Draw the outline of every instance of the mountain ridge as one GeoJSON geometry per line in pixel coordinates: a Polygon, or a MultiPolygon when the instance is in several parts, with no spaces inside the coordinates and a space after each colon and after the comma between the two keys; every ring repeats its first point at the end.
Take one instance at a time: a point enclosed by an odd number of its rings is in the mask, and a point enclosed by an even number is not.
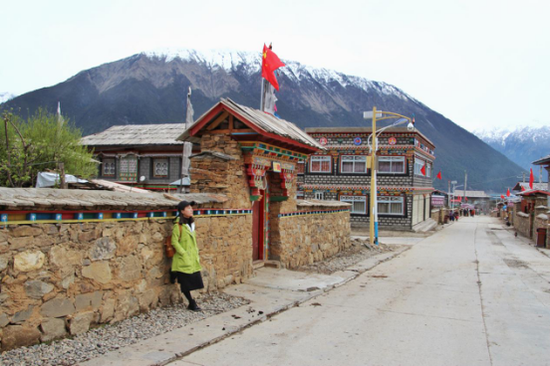
{"type": "MultiPolygon", "coordinates": [[[[185,103],[188,86],[193,88],[192,103],[197,117],[225,96],[238,103],[258,108],[260,96],[260,54],[244,52],[206,56],[196,51],[187,50],[188,57],[181,58],[181,54],[140,53],[80,72],[64,82],[24,94],[4,103],[1,107],[19,109],[23,114],[32,112],[40,105],[54,112],[60,100],[63,113],[87,134],[101,131],[113,125],[182,122],[185,118],[185,103]]],[[[393,85],[333,71],[305,66],[295,61],[283,60],[287,65],[278,71],[279,89],[277,107],[281,117],[302,127],[355,127],[370,126],[370,121],[362,120],[362,112],[374,108],[410,116],[415,115],[417,128],[436,144],[435,172],[442,170],[445,180],[459,180],[467,170],[471,189],[484,189],[501,190],[514,183],[515,177],[522,172],[521,168],[490,147],[472,134],[393,85]]],[[[446,181],[435,180],[436,188],[447,189],[446,181]]]]}

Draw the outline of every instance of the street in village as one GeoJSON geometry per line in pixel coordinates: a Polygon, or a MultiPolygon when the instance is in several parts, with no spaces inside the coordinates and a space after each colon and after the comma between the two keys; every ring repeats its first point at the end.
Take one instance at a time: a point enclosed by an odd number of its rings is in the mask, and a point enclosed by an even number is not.
{"type": "MultiPolygon", "coordinates": [[[[514,236],[514,232],[506,229],[498,219],[483,216],[463,218],[431,236],[417,241],[410,249],[362,274],[349,282],[246,328],[227,337],[219,336],[217,342],[199,349],[170,364],[174,366],[195,365],[532,365],[550,365],[550,264],[549,251],[535,248],[527,239],[514,236]]],[[[202,330],[194,328],[197,338],[202,330]]]]}

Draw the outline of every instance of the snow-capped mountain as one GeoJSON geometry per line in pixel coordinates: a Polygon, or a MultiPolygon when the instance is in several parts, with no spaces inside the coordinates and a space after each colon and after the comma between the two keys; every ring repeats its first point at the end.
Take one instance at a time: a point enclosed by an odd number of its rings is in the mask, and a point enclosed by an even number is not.
{"type": "Polygon", "coordinates": [[[15,96],[14,94],[7,92],[0,92],[0,104],[4,103],[5,102],[14,98],[15,96]]]}
{"type": "Polygon", "coordinates": [[[474,131],[475,135],[495,149],[503,154],[526,170],[531,169],[531,162],[550,154],[550,127],[546,126],[540,127],[534,127],[524,126],[513,129],[500,129],[496,128],[488,130],[478,130],[474,131]]]}
{"type": "MultiPolygon", "coordinates": [[[[189,87],[193,89],[192,100],[196,118],[208,110],[223,97],[251,107],[259,107],[261,83],[261,53],[230,51],[199,52],[194,50],[158,50],[139,54],[83,71],[59,84],[24,94],[9,101],[2,106],[32,113],[39,105],[55,112],[60,100],[63,114],[86,134],[102,131],[113,125],[181,122],[185,120],[186,95],[189,87]]],[[[521,168],[459,126],[393,85],[322,68],[315,68],[282,58],[286,65],[277,71],[280,90],[277,94],[278,115],[300,127],[370,127],[370,122],[363,119],[363,112],[376,108],[410,116],[415,115],[416,127],[436,145],[436,159],[434,171],[442,171],[444,179],[433,181],[437,188],[447,189],[447,181],[462,178],[467,169],[471,189],[499,189],[516,183],[493,179],[496,177],[511,177],[521,173],[521,168]]]]}

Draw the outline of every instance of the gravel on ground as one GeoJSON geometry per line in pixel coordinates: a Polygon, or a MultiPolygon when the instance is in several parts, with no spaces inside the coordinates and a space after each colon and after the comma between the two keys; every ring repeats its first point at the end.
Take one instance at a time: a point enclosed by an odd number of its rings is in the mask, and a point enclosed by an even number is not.
{"type": "Polygon", "coordinates": [[[354,265],[364,260],[382,253],[397,251],[406,245],[388,245],[381,243],[378,245],[370,245],[368,240],[360,238],[352,238],[350,247],[334,256],[325,260],[301,267],[298,270],[306,272],[313,272],[325,274],[331,274],[335,272],[344,270],[349,267],[354,265]]]}
{"type": "MultiPolygon", "coordinates": [[[[200,300],[201,312],[188,311],[183,303],[170,307],[154,309],[147,313],[143,313],[115,324],[98,327],[80,335],[55,341],[7,351],[0,355],[0,365],[9,366],[31,365],[35,366],[50,365],[73,365],[102,355],[106,353],[170,331],[193,323],[199,320],[248,304],[248,300],[228,295],[222,292],[217,292],[204,295],[200,300]]],[[[400,249],[400,245],[370,245],[366,239],[360,238],[351,238],[352,244],[349,248],[333,257],[298,269],[302,271],[329,274],[345,269],[361,261],[381,253],[396,251],[400,249]]]]}
{"type": "Polygon", "coordinates": [[[67,338],[49,343],[44,343],[3,352],[0,356],[0,365],[8,366],[47,365],[73,365],[102,355],[106,353],[173,330],[193,323],[199,320],[248,304],[248,300],[238,297],[230,296],[224,293],[218,292],[203,295],[198,302],[203,311],[198,312],[188,311],[183,303],[168,307],[155,309],[112,325],[106,325],[92,329],[87,332],[71,338],[67,338]]]}

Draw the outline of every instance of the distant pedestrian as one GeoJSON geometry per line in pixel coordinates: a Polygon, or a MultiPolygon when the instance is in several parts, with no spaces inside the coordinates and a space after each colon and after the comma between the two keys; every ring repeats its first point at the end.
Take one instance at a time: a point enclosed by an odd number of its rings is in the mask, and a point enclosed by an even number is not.
{"type": "Polygon", "coordinates": [[[172,260],[171,272],[172,278],[176,279],[180,286],[181,291],[189,302],[188,309],[195,311],[201,310],[191,295],[191,291],[204,288],[201,272],[202,268],[200,264],[200,259],[196,239],[195,225],[193,217],[193,207],[195,202],[182,201],[177,205],[178,215],[175,220],[172,235],[172,244],[176,251],[172,260]]]}

